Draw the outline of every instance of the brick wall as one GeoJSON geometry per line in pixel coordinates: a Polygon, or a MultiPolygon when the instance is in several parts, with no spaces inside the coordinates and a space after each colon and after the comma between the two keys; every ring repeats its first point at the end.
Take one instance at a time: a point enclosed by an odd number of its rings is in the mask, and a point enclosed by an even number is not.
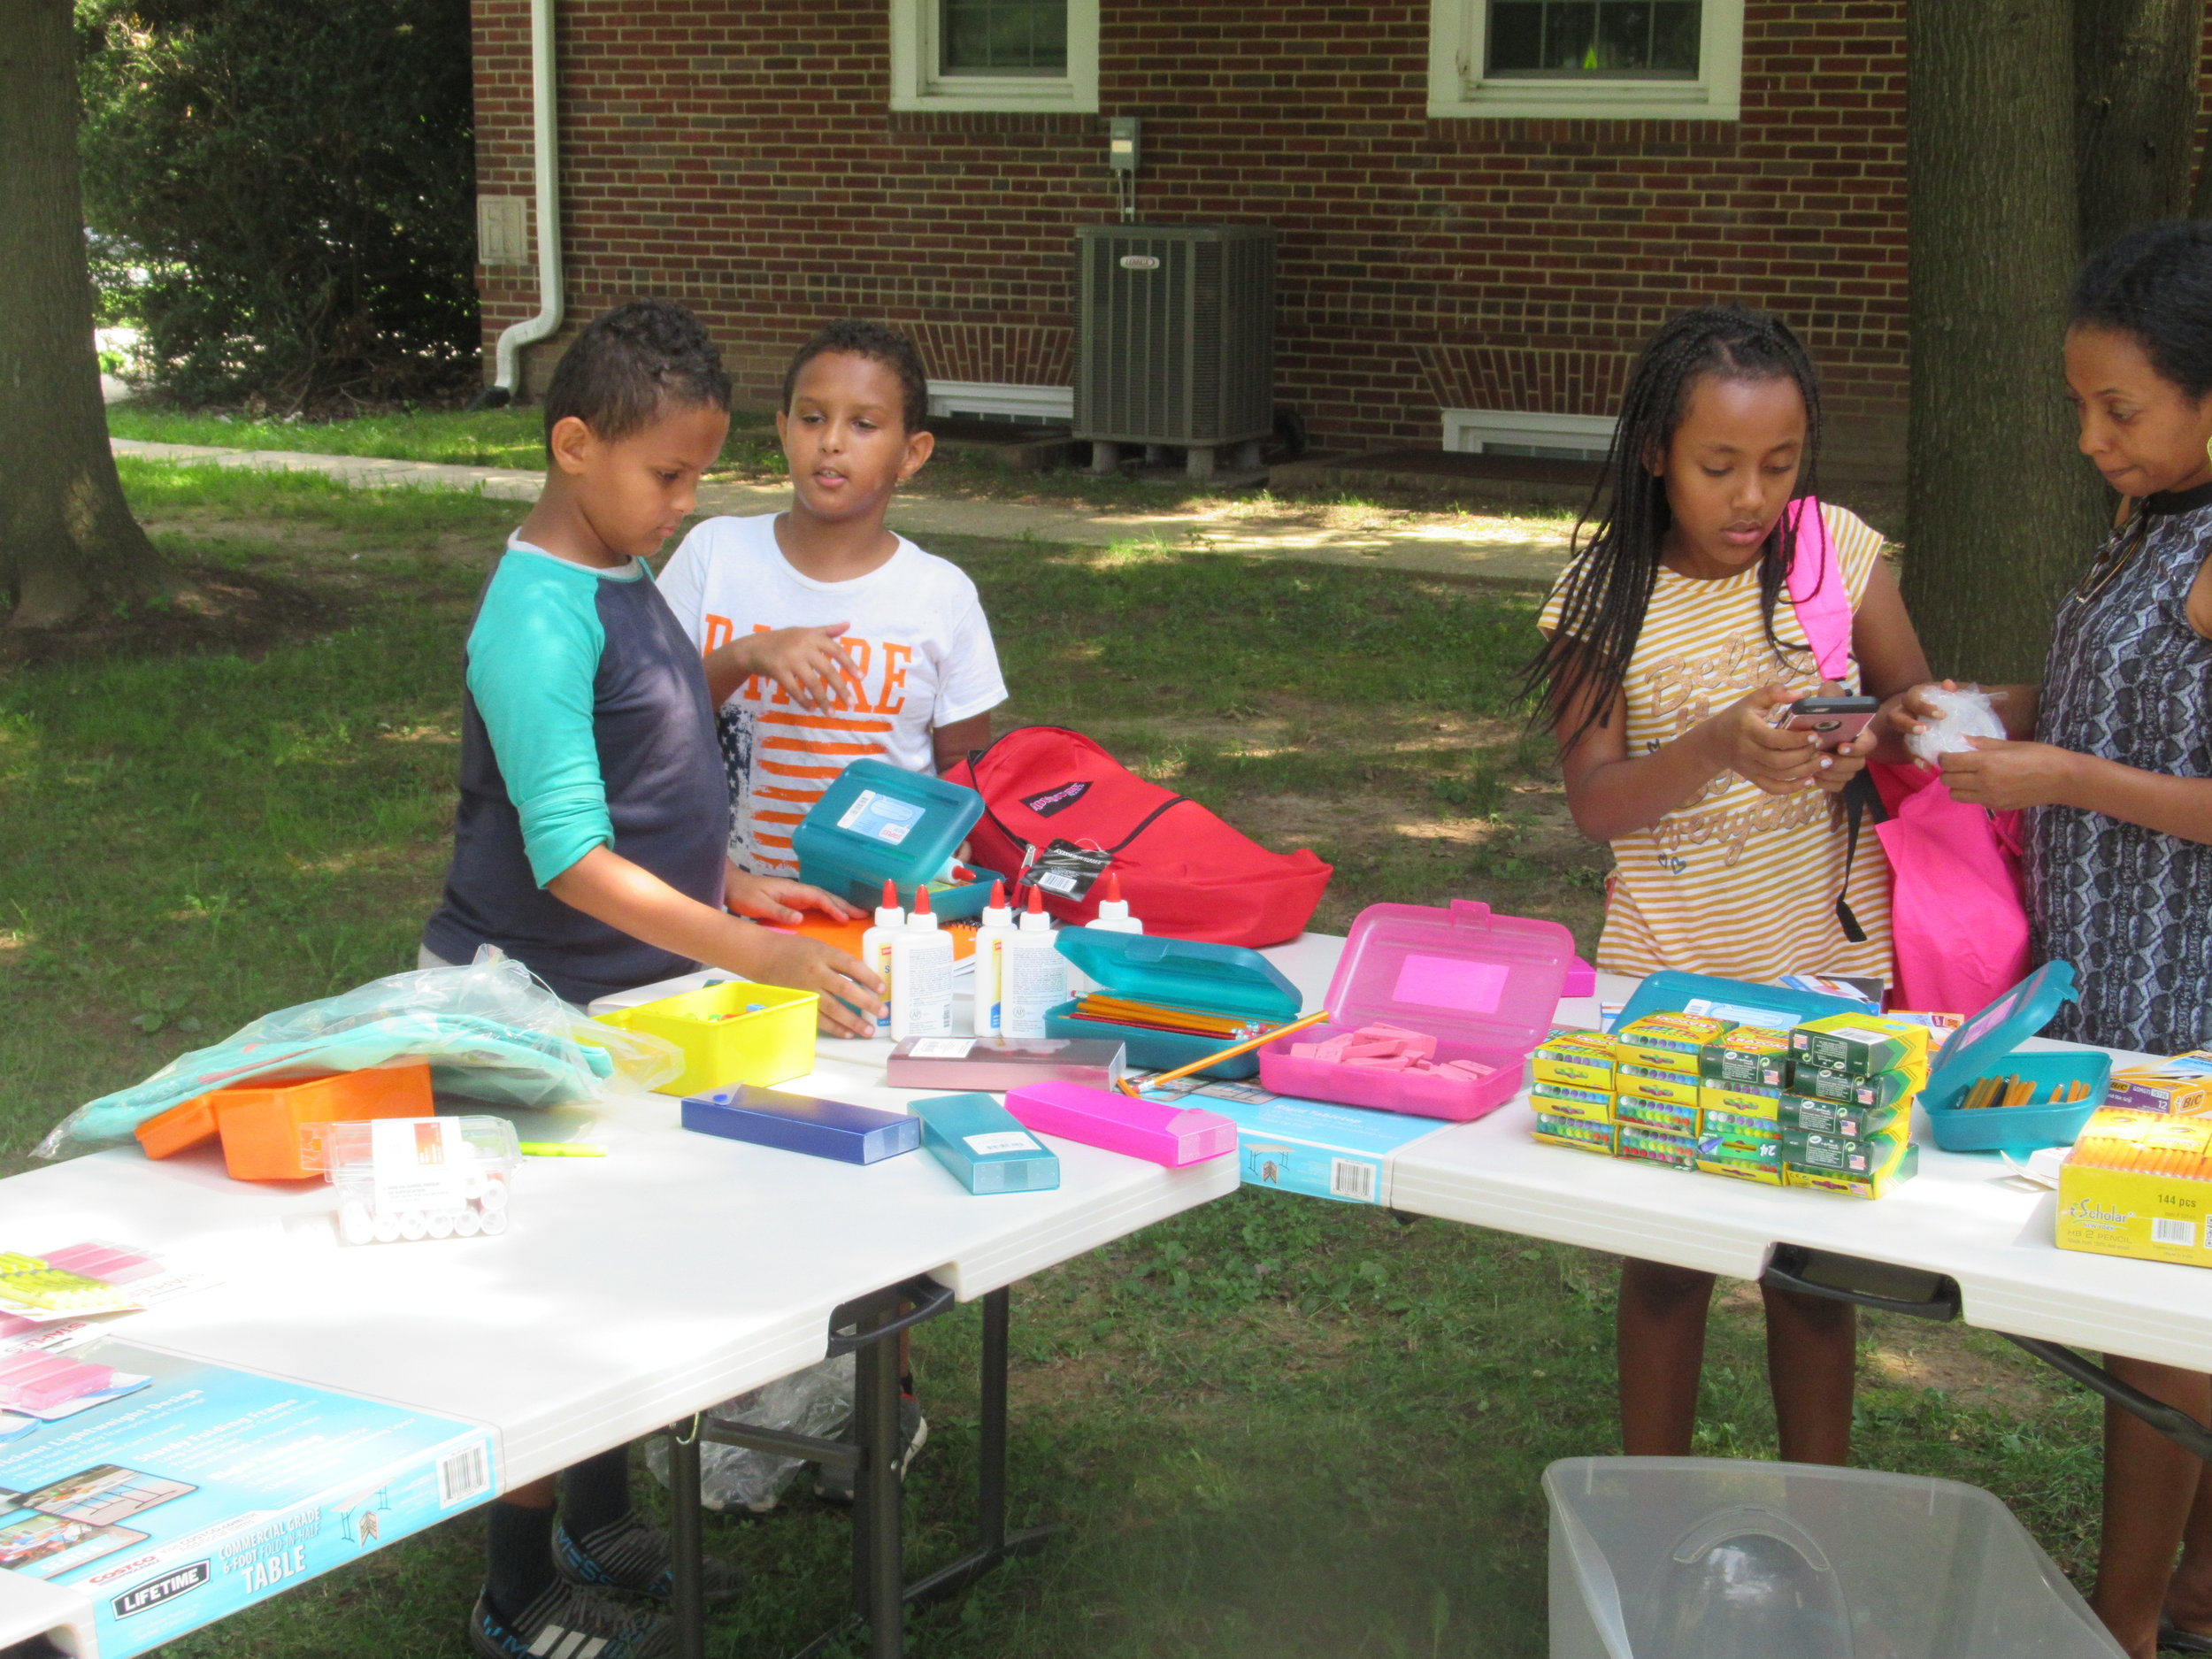
{"type": "MultiPolygon", "coordinates": [[[[1279,229],[1279,393],[1324,444],[1436,443],[1445,405],[1607,413],[1631,352],[1663,316],[1689,303],[1738,299],[1777,309],[1802,330],[1824,370],[1843,448],[1901,470],[1906,366],[1903,0],[1749,0],[1740,122],[1430,120],[1425,116],[1427,10],[1417,0],[1353,4],[1292,0],[1254,10],[1169,0],[1102,0],[1101,109],[1144,118],[1141,217],[1267,220],[1279,229]]],[[[571,318],[645,292],[680,298],[708,318],[751,403],[770,403],[787,353],[818,324],[841,314],[872,314],[910,327],[940,378],[1065,384],[1071,354],[1073,229],[1111,218],[1102,116],[892,113],[888,109],[886,0],[561,0],[564,172],[571,318]]],[[[480,189],[529,193],[526,0],[475,0],[480,189]]],[[[486,342],[536,305],[532,269],[481,270],[486,342]]]]}

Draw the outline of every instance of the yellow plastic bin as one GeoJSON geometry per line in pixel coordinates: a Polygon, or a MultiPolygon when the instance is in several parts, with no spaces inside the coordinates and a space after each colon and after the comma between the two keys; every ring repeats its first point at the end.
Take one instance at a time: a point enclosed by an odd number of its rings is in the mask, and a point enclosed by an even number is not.
{"type": "Polygon", "coordinates": [[[657,1092],[680,1097],[740,1083],[767,1087],[807,1075],[815,1069],[818,994],[731,979],[633,1008],[611,1010],[599,1017],[603,1023],[666,1040],[680,1050],[687,1064],[679,1077],[658,1087],[657,1092]]]}

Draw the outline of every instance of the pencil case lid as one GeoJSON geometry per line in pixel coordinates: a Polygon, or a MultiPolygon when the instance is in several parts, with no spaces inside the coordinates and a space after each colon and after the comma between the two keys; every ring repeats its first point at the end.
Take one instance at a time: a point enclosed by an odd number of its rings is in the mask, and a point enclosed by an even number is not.
{"type": "Polygon", "coordinates": [[[1061,927],[1055,935],[1057,950],[1097,985],[1117,996],[1210,1013],[1279,1023],[1297,1017],[1302,1001],[1298,988],[1259,952],[1246,948],[1141,934],[1115,933],[1087,927],[1061,927]]]}
{"type": "Polygon", "coordinates": [[[1456,899],[1447,908],[1386,903],[1369,906],[1354,921],[1326,996],[1333,1027],[1386,1023],[1430,1035],[1521,1056],[1533,1049],[1548,1035],[1574,955],[1573,935],[1557,922],[1493,914],[1487,903],[1456,899]]]}

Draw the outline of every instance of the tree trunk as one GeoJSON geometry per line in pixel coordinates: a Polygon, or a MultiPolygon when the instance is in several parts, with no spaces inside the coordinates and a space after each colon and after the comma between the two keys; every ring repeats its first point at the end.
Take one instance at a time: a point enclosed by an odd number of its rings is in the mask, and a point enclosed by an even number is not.
{"type": "Polygon", "coordinates": [[[2074,28],[2079,250],[2086,256],[2129,228],[2182,214],[2188,203],[2205,11],[2202,0],[2075,0],[2074,28]]]}
{"type": "Polygon", "coordinates": [[[159,560],[124,499],[109,447],[95,345],[75,141],[79,114],[71,0],[0,1],[0,602],[16,626],[50,626],[75,618],[92,605],[146,598],[166,588],[159,560]]]}
{"type": "Polygon", "coordinates": [[[1936,672],[1985,681],[2039,680],[2051,617],[2100,535],[2099,507],[2075,449],[2061,365],[2065,297],[2075,262],[2077,206],[2072,145],[2052,141],[2072,127],[2071,20],[2068,0],[1915,0],[1908,9],[1910,388],[1905,595],[1936,672]]]}

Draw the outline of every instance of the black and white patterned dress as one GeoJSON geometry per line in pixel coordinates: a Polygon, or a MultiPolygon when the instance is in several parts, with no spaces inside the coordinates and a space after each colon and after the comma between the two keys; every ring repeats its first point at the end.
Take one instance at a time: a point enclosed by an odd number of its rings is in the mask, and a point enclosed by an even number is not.
{"type": "MultiPolygon", "coordinates": [[[[2185,841],[2093,811],[2049,805],[2030,813],[2026,869],[2036,960],[2065,959],[2077,968],[2081,1000],[2063,1010],[2046,1035],[2163,1055],[2212,1042],[2212,844],[2185,841]]],[[[2146,517],[2122,528],[2080,591],[2060,608],[2048,653],[2036,734],[2039,741],[2155,773],[2212,779],[2212,641],[2197,633],[2185,614],[2189,593],[2212,547],[2212,484],[2179,495],[2151,497],[2140,511],[2146,517]],[[2100,578],[2139,534],[2141,542],[2101,588],[2100,578]]]]}

